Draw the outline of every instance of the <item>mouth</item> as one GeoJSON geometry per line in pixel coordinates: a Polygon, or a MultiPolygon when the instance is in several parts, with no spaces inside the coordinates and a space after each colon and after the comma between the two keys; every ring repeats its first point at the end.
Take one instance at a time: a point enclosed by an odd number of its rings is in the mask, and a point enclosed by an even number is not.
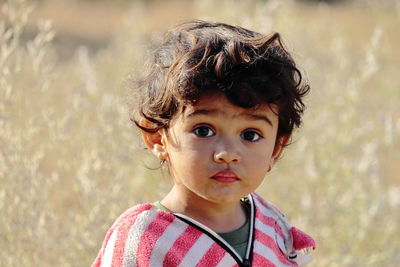
{"type": "Polygon", "coordinates": [[[222,183],[232,183],[240,180],[234,172],[230,170],[225,170],[218,172],[211,177],[211,179],[215,180],[222,183]]]}

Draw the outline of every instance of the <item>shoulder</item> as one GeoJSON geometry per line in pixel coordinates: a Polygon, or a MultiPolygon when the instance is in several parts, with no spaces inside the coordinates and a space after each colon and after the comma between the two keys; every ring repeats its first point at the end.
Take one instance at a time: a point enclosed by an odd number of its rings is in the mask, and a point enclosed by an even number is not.
{"type": "Polygon", "coordinates": [[[255,226],[276,241],[279,250],[285,254],[285,258],[290,259],[295,262],[300,266],[305,264],[311,261],[311,257],[302,253],[304,250],[308,251],[315,248],[316,244],[313,238],[297,228],[291,225],[285,215],[274,205],[257,194],[253,192],[252,195],[256,212],[256,221],[255,226]]]}
{"type": "Polygon", "coordinates": [[[113,265],[121,266],[126,257],[128,250],[135,250],[134,246],[138,244],[143,233],[152,222],[159,220],[163,220],[163,217],[169,217],[167,213],[155,209],[152,204],[147,203],[134,206],[126,211],[118,217],[107,232],[101,248],[92,266],[109,266],[113,265]]]}
{"type": "Polygon", "coordinates": [[[263,207],[267,210],[269,210],[273,213],[277,213],[275,215],[285,216],[277,207],[270,202],[265,199],[257,193],[256,192],[252,192],[251,195],[252,196],[256,207],[258,208],[263,207]]]}
{"type": "Polygon", "coordinates": [[[152,210],[152,204],[148,203],[144,204],[142,204],[136,205],[130,208],[120,215],[115,221],[109,230],[113,231],[114,230],[120,227],[127,225],[131,225],[135,223],[138,217],[143,217],[144,215],[148,215],[152,210]]]}

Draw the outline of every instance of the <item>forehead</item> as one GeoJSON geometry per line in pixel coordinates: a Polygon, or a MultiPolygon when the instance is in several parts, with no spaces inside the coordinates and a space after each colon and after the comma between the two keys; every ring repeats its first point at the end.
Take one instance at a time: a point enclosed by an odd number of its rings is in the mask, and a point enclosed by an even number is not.
{"type": "Polygon", "coordinates": [[[189,118],[197,116],[223,116],[229,118],[244,117],[249,116],[255,118],[258,116],[261,118],[265,117],[272,123],[278,120],[278,109],[276,105],[270,104],[265,104],[259,105],[253,108],[245,108],[234,105],[222,94],[206,94],[199,98],[195,104],[191,105],[185,105],[182,114],[184,118],[189,118]]]}

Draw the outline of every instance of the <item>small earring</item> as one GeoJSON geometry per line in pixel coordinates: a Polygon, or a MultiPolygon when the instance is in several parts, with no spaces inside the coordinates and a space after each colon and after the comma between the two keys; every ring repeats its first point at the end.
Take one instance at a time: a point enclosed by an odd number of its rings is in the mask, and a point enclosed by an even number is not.
{"type": "Polygon", "coordinates": [[[168,154],[167,153],[164,148],[160,145],[159,144],[155,144],[152,150],[153,154],[159,158],[160,160],[164,160],[166,159],[168,154]]]}
{"type": "Polygon", "coordinates": [[[164,151],[164,152],[159,151],[158,154],[158,158],[163,161],[165,161],[167,158],[167,152],[164,151]]]}
{"type": "Polygon", "coordinates": [[[272,170],[273,164],[273,160],[271,160],[269,164],[268,172],[270,172],[272,170]]]}

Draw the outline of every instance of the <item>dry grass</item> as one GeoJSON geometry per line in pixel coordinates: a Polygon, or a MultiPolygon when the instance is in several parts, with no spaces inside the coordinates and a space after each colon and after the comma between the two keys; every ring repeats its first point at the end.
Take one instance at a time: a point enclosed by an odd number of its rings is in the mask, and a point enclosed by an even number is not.
{"type": "Polygon", "coordinates": [[[400,5],[392,0],[390,8],[372,2],[335,6],[304,6],[291,1],[198,1],[150,6],[138,3],[125,11],[120,23],[107,33],[109,44],[93,54],[85,47],[77,48],[68,60],[60,60],[54,42],[54,31],[49,21],[35,22],[35,34],[29,39],[25,34],[27,25],[33,22],[28,2],[14,0],[3,6],[0,23],[0,226],[0,266],[88,266],[98,251],[106,230],[121,212],[136,203],[157,200],[168,188],[167,178],[158,172],[146,169],[145,164],[154,166],[158,163],[142,150],[137,133],[130,124],[124,101],[126,90],[123,80],[127,73],[134,75],[139,72],[150,41],[158,42],[162,29],[188,16],[234,23],[267,33],[273,29],[281,32],[313,87],[307,101],[309,106],[303,127],[294,138],[294,142],[259,191],[286,212],[293,224],[313,234],[319,244],[312,266],[399,266],[400,182],[399,178],[400,124],[400,77],[397,72],[400,61],[400,5]]]}

